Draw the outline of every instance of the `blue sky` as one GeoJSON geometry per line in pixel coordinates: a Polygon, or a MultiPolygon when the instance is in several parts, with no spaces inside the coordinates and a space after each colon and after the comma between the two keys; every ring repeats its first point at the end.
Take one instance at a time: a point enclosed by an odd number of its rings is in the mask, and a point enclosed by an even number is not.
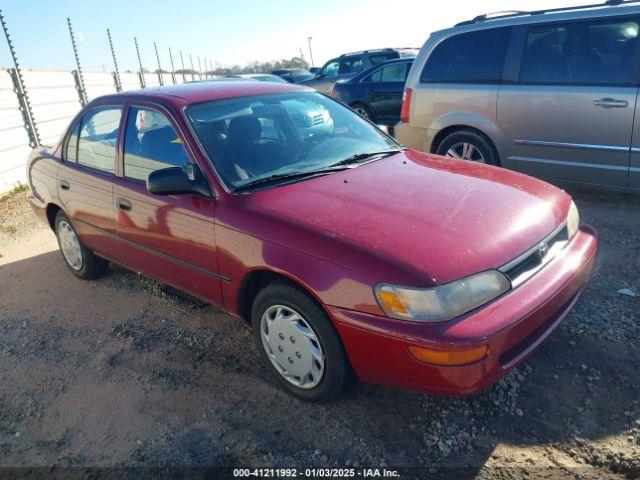
{"type": "MultiPolygon", "coordinates": [[[[431,31],[447,27],[481,13],[509,9],[536,9],[560,5],[573,5],[585,2],[545,0],[451,0],[432,2],[425,0],[237,0],[233,1],[199,0],[113,0],[109,1],[73,0],[0,0],[21,64],[26,68],[49,69],[75,69],[65,17],[70,16],[77,35],[82,67],[87,70],[113,70],[106,34],[107,26],[111,29],[121,70],[137,69],[133,35],[138,37],[144,66],[149,69],[157,68],[152,42],[157,41],[163,68],[169,68],[168,45],[174,51],[174,61],[178,62],[178,51],[182,50],[187,64],[187,55],[206,57],[221,64],[245,64],[252,60],[268,60],[291,57],[299,54],[301,47],[307,61],[310,57],[306,38],[311,35],[315,64],[320,65],[333,56],[353,50],[391,46],[421,46],[431,31]]],[[[0,66],[9,67],[12,63],[3,37],[0,41],[0,66]]]]}

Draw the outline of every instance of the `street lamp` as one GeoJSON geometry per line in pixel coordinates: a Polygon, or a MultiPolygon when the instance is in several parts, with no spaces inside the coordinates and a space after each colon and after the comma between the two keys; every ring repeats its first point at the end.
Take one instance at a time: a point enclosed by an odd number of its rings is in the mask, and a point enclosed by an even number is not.
{"type": "Polygon", "coordinates": [[[314,67],[314,63],[312,51],[311,44],[312,37],[310,35],[308,38],[309,51],[310,53],[311,65],[312,69],[314,67]]]}

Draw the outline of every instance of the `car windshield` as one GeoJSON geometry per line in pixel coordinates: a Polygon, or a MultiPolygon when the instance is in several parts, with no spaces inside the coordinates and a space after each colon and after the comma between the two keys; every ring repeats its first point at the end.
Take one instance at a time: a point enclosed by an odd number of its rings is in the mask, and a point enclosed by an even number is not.
{"type": "Polygon", "coordinates": [[[200,143],[225,183],[232,190],[243,189],[268,179],[283,180],[294,175],[302,177],[306,174],[312,175],[333,168],[355,166],[365,160],[379,158],[383,155],[401,149],[397,143],[374,126],[343,105],[321,94],[314,92],[287,92],[214,101],[191,105],[186,110],[186,115],[200,143]]]}

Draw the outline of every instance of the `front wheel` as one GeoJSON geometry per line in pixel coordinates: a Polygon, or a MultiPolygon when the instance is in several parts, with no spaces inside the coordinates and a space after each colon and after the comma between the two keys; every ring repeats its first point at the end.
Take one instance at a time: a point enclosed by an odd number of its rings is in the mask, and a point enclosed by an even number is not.
{"type": "Polygon", "coordinates": [[[321,307],[305,292],[299,288],[290,284],[277,282],[266,286],[257,295],[252,308],[252,325],[256,343],[265,364],[273,373],[282,387],[295,396],[305,401],[328,402],[338,397],[350,382],[350,366],[340,339],[333,325],[321,307]]]}
{"type": "Polygon", "coordinates": [[[67,266],[75,276],[87,280],[96,278],[103,274],[107,271],[109,265],[107,261],[97,256],[90,250],[82,244],[71,222],[64,212],[59,211],[55,220],[55,232],[64,261],[67,266]]]}
{"type": "Polygon", "coordinates": [[[492,165],[499,165],[499,159],[491,143],[482,135],[474,131],[468,130],[461,130],[452,133],[443,139],[436,149],[436,154],[480,163],[484,163],[492,165]]]}

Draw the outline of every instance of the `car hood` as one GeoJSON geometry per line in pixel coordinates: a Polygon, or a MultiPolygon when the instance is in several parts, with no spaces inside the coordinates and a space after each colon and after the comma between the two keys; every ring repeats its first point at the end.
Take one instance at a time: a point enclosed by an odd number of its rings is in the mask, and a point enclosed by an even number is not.
{"type": "Polygon", "coordinates": [[[251,194],[249,203],[261,214],[267,214],[334,237],[338,236],[359,248],[374,250],[382,256],[424,273],[429,283],[444,283],[506,264],[543,239],[565,220],[571,200],[566,193],[542,181],[504,169],[407,150],[398,154],[345,171],[251,194]]]}

